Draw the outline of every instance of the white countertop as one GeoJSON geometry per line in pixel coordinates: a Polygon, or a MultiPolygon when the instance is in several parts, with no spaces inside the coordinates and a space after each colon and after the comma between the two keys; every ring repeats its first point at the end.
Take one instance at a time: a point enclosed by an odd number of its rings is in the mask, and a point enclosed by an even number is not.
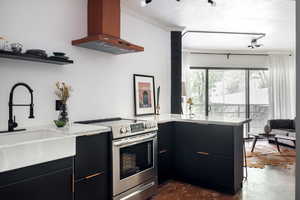
{"type": "Polygon", "coordinates": [[[235,118],[221,117],[223,116],[218,117],[214,116],[194,115],[189,115],[169,114],[162,114],[160,115],[156,115],[146,116],[136,117],[136,119],[143,120],[151,120],[155,121],[160,124],[170,122],[176,122],[174,121],[183,122],[191,122],[203,124],[228,125],[231,126],[239,126],[251,121],[251,119],[244,118],[240,117],[241,118],[235,118]]]}
{"type": "Polygon", "coordinates": [[[52,129],[64,135],[79,137],[80,136],[85,136],[98,134],[110,132],[111,130],[111,128],[102,126],[97,126],[88,124],[72,124],[70,127],[66,128],[60,128],[52,127],[52,129]]]}
{"type": "Polygon", "coordinates": [[[59,159],[75,156],[76,152],[76,137],[81,136],[100,134],[111,131],[110,128],[99,126],[76,124],[74,124],[67,128],[56,128],[55,125],[51,125],[36,127],[30,127],[25,131],[5,133],[0,133],[0,173],[16,169],[34,165],[59,159]]]}

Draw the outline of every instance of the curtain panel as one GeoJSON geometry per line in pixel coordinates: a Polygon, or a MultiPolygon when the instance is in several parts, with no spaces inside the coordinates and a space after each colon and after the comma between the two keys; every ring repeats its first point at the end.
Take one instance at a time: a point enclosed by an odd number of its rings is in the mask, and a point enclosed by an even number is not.
{"type": "Polygon", "coordinates": [[[268,59],[268,64],[270,77],[269,84],[270,82],[269,91],[269,98],[271,110],[271,119],[291,119],[295,118],[296,88],[296,74],[295,57],[287,55],[270,55],[268,59]]]}

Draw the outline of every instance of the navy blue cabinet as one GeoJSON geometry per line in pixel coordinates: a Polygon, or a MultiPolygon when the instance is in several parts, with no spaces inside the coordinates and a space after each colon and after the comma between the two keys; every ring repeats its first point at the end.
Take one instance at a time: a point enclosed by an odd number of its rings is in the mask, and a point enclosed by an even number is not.
{"type": "Polygon", "coordinates": [[[172,164],[173,141],[172,137],[173,131],[173,123],[171,122],[169,123],[159,124],[158,135],[158,180],[160,184],[172,178],[173,175],[172,164]]]}
{"type": "Polygon", "coordinates": [[[235,126],[202,124],[183,122],[176,122],[174,128],[174,161],[174,175],[177,179],[223,191],[227,191],[233,193],[237,192],[242,187],[243,173],[243,127],[235,126]]]}
{"type": "Polygon", "coordinates": [[[72,200],[72,187],[73,159],[69,158],[50,162],[28,167],[10,171],[2,173],[0,173],[0,199],[6,200],[54,200],[72,200]]]}
{"type": "Polygon", "coordinates": [[[74,192],[75,200],[105,200],[109,199],[110,193],[110,185],[109,168],[110,164],[109,139],[109,133],[103,133],[95,135],[87,136],[81,136],[76,139],[76,151],[74,173],[75,171],[75,190],[74,192]]]}

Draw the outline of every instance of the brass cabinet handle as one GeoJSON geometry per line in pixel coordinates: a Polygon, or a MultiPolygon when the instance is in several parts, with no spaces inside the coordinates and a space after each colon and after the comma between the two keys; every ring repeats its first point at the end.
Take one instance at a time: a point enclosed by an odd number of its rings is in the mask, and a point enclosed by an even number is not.
{"type": "Polygon", "coordinates": [[[102,174],[104,174],[104,172],[99,172],[101,173],[98,173],[85,177],[85,179],[90,179],[94,177],[98,176],[102,174]]]}
{"type": "Polygon", "coordinates": [[[161,151],[160,149],[159,154],[162,154],[168,152],[168,150],[166,149],[162,150],[161,151]]]}
{"type": "Polygon", "coordinates": [[[196,152],[197,154],[204,155],[209,155],[209,153],[205,152],[196,152]]]}

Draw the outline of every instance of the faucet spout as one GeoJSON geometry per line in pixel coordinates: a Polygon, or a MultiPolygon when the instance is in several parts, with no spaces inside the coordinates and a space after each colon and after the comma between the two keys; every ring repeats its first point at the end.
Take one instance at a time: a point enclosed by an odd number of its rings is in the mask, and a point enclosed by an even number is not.
{"type": "Polygon", "coordinates": [[[8,126],[8,130],[9,132],[14,131],[14,127],[15,129],[18,125],[16,122],[15,118],[13,115],[13,107],[16,106],[29,106],[30,108],[30,112],[29,117],[30,119],[34,118],[34,111],[33,106],[34,108],[33,99],[33,91],[30,86],[25,83],[16,83],[12,88],[10,92],[9,101],[9,115],[8,126]],[[27,105],[25,104],[14,104],[13,101],[13,97],[15,89],[20,86],[22,86],[26,88],[29,92],[31,96],[31,103],[27,105]]]}

